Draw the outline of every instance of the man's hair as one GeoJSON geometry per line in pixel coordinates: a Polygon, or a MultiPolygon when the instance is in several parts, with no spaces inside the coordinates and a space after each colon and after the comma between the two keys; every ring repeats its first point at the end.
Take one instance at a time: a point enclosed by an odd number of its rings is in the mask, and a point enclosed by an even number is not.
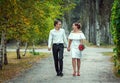
{"type": "Polygon", "coordinates": [[[54,22],[54,26],[57,26],[55,25],[59,23],[57,22],[62,22],[59,20],[55,20],[54,22]]]}

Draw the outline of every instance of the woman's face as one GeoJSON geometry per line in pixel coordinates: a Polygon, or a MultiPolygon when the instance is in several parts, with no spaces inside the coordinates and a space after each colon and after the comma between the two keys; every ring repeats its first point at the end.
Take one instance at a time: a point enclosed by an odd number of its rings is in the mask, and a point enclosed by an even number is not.
{"type": "Polygon", "coordinates": [[[73,30],[77,28],[77,25],[76,27],[74,23],[72,26],[73,30]]]}

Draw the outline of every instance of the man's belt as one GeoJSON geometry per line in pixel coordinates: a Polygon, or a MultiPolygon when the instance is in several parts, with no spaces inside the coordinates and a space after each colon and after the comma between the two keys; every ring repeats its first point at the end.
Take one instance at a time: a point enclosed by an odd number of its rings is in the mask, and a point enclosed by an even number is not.
{"type": "Polygon", "coordinates": [[[53,43],[53,45],[63,45],[63,43],[53,43]]]}

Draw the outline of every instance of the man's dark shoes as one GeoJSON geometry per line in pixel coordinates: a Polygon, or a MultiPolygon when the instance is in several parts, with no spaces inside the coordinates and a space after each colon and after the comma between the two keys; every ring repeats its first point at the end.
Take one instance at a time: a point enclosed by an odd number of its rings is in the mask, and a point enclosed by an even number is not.
{"type": "Polygon", "coordinates": [[[61,76],[62,78],[63,74],[64,73],[57,73],[56,77],[57,76],[61,76]]]}
{"type": "Polygon", "coordinates": [[[59,74],[58,72],[56,76],[60,76],[60,72],[59,74]]]}
{"type": "Polygon", "coordinates": [[[60,75],[62,78],[63,74],[64,73],[60,73],[59,77],[60,75]]]}

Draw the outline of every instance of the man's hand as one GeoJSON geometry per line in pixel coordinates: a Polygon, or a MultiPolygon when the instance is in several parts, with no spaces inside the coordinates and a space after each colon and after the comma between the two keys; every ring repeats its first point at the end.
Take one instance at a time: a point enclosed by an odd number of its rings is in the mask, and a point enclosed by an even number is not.
{"type": "Polygon", "coordinates": [[[48,48],[48,51],[51,51],[51,48],[48,48]]]}
{"type": "Polygon", "coordinates": [[[68,46],[67,51],[70,51],[70,47],[69,48],[68,46]]]}

